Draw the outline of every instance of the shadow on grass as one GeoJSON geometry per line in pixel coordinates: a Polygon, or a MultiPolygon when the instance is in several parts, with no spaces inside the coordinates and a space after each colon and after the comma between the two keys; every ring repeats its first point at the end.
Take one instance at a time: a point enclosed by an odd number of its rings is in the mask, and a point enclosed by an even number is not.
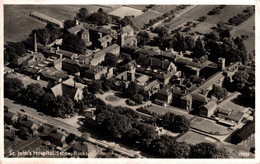
{"type": "Polygon", "coordinates": [[[232,99],[231,102],[232,102],[243,107],[246,107],[255,108],[255,100],[250,99],[248,96],[240,95],[238,95],[237,98],[232,99]]]}

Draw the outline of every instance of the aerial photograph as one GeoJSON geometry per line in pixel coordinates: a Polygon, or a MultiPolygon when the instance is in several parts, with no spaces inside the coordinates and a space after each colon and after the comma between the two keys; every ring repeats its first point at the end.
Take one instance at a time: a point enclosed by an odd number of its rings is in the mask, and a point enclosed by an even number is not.
{"type": "Polygon", "coordinates": [[[256,5],[236,5],[154,4],[116,4],[112,5],[98,4],[79,4],[75,5],[65,4],[3,4],[3,22],[3,69],[3,128],[4,158],[82,158],[167,159],[209,159],[213,158],[238,159],[255,159],[255,9],[256,5]]]}

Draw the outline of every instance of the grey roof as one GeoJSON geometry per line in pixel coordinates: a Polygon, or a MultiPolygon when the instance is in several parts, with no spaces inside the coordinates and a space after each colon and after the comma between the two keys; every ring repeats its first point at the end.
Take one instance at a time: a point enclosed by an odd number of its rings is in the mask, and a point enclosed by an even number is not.
{"type": "Polygon", "coordinates": [[[255,121],[249,121],[249,122],[240,129],[239,129],[235,135],[235,136],[239,137],[244,140],[246,139],[254,133],[255,133],[255,121]]]}

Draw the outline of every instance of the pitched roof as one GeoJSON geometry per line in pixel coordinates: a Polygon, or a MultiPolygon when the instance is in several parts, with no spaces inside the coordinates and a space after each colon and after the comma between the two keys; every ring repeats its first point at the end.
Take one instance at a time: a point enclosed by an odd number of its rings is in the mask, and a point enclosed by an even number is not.
{"type": "Polygon", "coordinates": [[[239,129],[235,135],[235,136],[239,137],[244,140],[246,139],[254,133],[255,133],[255,121],[249,121],[249,122],[240,129],[239,129]]]}
{"type": "Polygon", "coordinates": [[[91,152],[95,150],[94,145],[87,143],[79,143],[81,144],[76,144],[71,147],[70,151],[75,152],[73,151],[79,152],[83,152],[87,153],[91,152]]]}
{"type": "Polygon", "coordinates": [[[146,63],[149,58],[150,57],[145,56],[147,55],[142,55],[142,54],[138,57],[137,62],[137,64],[144,66],[145,66],[146,63]]]}
{"type": "Polygon", "coordinates": [[[48,134],[49,137],[54,138],[61,141],[63,138],[64,137],[65,137],[62,133],[58,132],[52,132],[48,134]]]}
{"type": "Polygon", "coordinates": [[[136,79],[139,83],[143,83],[149,80],[149,76],[143,75],[142,75],[136,79]]]}
{"type": "Polygon", "coordinates": [[[71,59],[66,58],[61,62],[72,64],[77,64],[77,62],[71,59]]]}
{"type": "Polygon", "coordinates": [[[209,110],[215,110],[216,108],[217,103],[214,101],[209,101],[207,104],[203,105],[203,107],[209,110]]]}
{"type": "Polygon", "coordinates": [[[132,42],[133,41],[137,40],[138,39],[134,36],[130,36],[132,37],[129,37],[124,40],[124,44],[127,44],[132,42]]]}
{"type": "Polygon", "coordinates": [[[96,57],[96,59],[104,56],[105,54],[106,56],[106,53],[110,52],[115,49],[120,48],[120,46],[116,44],[114,44],[112,45],[107,47],[101,50],[94,54],[94,60],[96,57]]]}
{"type": "Polygon", "coordinates": [[[51,88],[51,90],[55,97],[65,95],[67,95],[71,97],[74,97],[76,92],[78,88],[74,85],[76,85],[76,83],[74,83],[74,80],[70,78],[70,79],[67,80],[51,88]]]}
{"type": "Polygon", "coordinates": [[[154,77],[158,79],[164,80],[171,77],[172,76],[168,74],[164,74],[158,73],[160,74],[156,74],[154,77]]]}
{"type": "Polygon", "coordinates": [[[82,28],[82,26],[77,25],[75,26],[74,26],[68,29],[68,31],[72,34],[77,34],[82,28]]]}
{"type": "Polygon", "coordinates": [[[160,84],[160,80],[159,82],[156,78],[156,80],[154,80],[151,82],[146,86],[144,88],[145,91],[152,89],[151,88],[156,86],[160,84]]]}
{"type": "Polygon", "coordinates": [[[106,34],[110,34],[111,32],[111,30],[104,28],[101,26],[92,25],[87,23],[83,23],[83,27],[86,29],[88,29],[94,31],[100,32],[106,34]]]}
{"type": "Polygon", "coordinates": [[[21,120],[20,119],[19,124],[30,129],[34,126],[32,125],[36,125],[33,121],[26,119],[28,120],[21,120]]]}
{"type": "Polygon", "coordinates": [[[173,93],[169,91],[164,89],[162,89],[158,92],[156,93],[160,95],[168,96],[172,94],[173,93]]]}
{"type": "Polygon", "coordinates": [[[105,35],[105,36],[97,40],[102,43],[105,42],[106,42],[113,39],[112,38],[110,35],[105,35]]]}
{"type": "Polygon", "coordinates": [[[191,94],[193,100],[194,100],[206,103],[208,102],[208,98],[200,94],[191,94]]]}
{"type": "Polygon", "coordinates": [[[15,117],[17,120],[17,116],[13,113],[9,112],[5,112],[4,115],[5,118],[10,118],[11,119],[15,117]]]}
{"type": "Polygon", "coordinates": [[[134,29],[129,25],[125,26],[122,28],[122,33],[126,33],[132,31],[134,29]]]}
{"type": "Polygon", "coordinates": [[[63,50],[60,49],[58,52],[59,54],[60,52],[63,56],[71,58],[74,54],[75,53],[63,50]]]}

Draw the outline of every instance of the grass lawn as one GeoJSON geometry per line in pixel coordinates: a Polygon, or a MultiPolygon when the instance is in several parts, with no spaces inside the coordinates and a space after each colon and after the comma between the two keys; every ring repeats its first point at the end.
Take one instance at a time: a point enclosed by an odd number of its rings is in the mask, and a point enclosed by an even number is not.
{"type": "Polygon", "coordinates": [[[193,31],[194,32],[198,32],[203,34],[208,33],[209,33],[213,30],[210,28],[216,25],[212,24],[206,22],[203,22],[199,23],[196,27],[192,27],[191,29],[191,33],[193,31]]]}
{"type": "Polygon", "coordinates": [[[205,119],[198,118],[194,119],[191,123],[191,127],[204,132],[211,134],[229,134],[230,132],[227,127],[220,125],[217,124],[213,121],[205,119]]]}
{"type": "Polygon", "coordinates": [[[153,19],[157,18],[157,17],[162,15],[162,14],[152,10],[150,10],[146,12],[141,15],[140,15],[136,17],[132,20],[136,28],[137,27],[139,29],[141,29],[145,24],[149,23],[150,18],[151,19],[153,19]]]}
{"type": "Polygon", "coordinates": [[[207,142],[211,143],[214,142],[213,143],[217,141],[214,141],[215,140],[206,136],[195,132],[189,131],[189,132],[182,136],[177,139],[178,142],[186,142],[186,143],[194,145],[202,142],[207,142]]]}
{"type": "Polygon", "coordinates": [[[241,95],[241,93],[237,93],[235,96],[230,99],[225,100],[224,102],[219,105],[223,108],[230,109],[231,109],[242,112],[246,112],[247,111],[250,104],[247,104],[245,98],[244,100],[245,96],[241,95]]]}
{"type": "Polygon", "coordinates": [[[169,29],[174,29],[186,22],[190,20],[186,18],[176,17],[174,18],[169,22],[168,23],[164,23],[164,25],[168,25],[169,27],[169,29]]]}

